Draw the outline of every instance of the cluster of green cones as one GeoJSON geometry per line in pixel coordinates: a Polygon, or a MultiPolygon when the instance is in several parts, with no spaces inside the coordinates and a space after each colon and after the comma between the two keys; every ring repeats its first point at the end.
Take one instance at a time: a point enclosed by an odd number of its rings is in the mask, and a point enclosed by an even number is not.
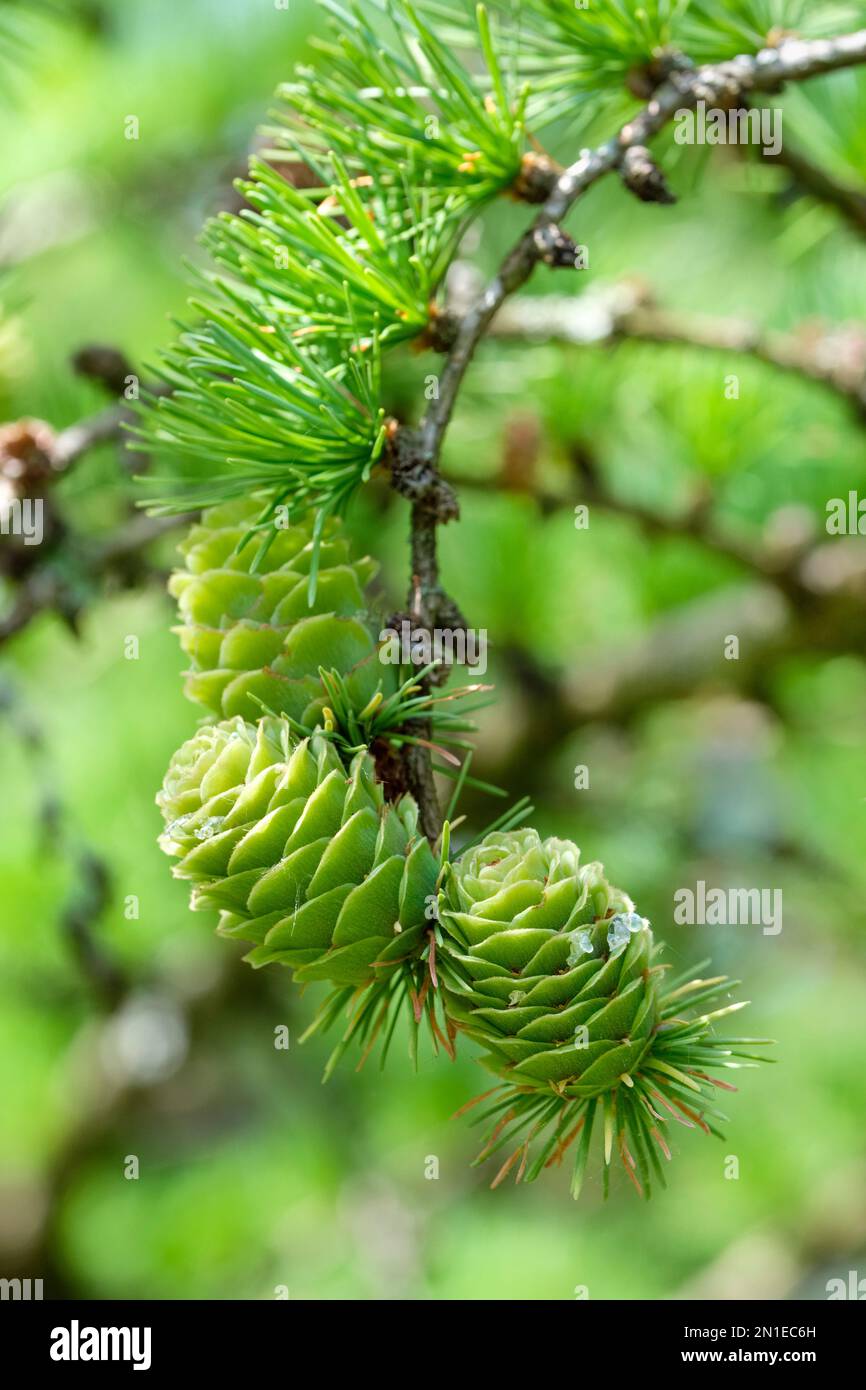
{"type": "Polygon", "coordinates": [[[580,1192],[594,1134],[603,1153],[604,1191],[614,1157],[646,1197],[663,1178],[672,1122],[716,1134],[725,1118],[715,1105],[717,1091],[735,1088],[712,1073],[757,1064],[763,1040],[725,1036],[716,1025],[745,1005],[729,1001],[733,982],[691,970],[672,980],[649,925],[626,895],[608,883],[600,863],[582,863],[575,844],[504,823],[452,858],[448,825],[436,847],[418,830],[418,808],[408,793],[388,801],[368,746],[372,719],[392,710],[380,728],[400,736],[400,721],[415,697],[377,657],[374,625],[364,591],[374,567],[352,560],[335,524],[321,543],[314,603],[308,602],[317,541],[303,526],[279,536],[263,556],[247,539],[256,504],[238,501],[206,514],[183,548],[186,565],[170,582],[181,606],[183,647],[193,664],[186,689],[220,719],[205,724],[174,756],[157,799],[166,824],[160,845],[175,859],[174,874],[192,883],[192,907],[219,912],[219,932],[251,943],[250,964],[286,964],[300,983],[325,981],[333,987],[310,1030],[344,1023],[328,1072],[350,1046],[364,1058],[379,1044],[383,1064],[400,1019],[407,1020],[412,1054],[425,1026],[436,1050],[453,1056],[458,1033],[474,1040],[497,1084],[468,1105],[491,1127],[477,1162],[499,1154],[497,1177],[531,1181],[572,1150],[574,1196],[580,1192]]]}

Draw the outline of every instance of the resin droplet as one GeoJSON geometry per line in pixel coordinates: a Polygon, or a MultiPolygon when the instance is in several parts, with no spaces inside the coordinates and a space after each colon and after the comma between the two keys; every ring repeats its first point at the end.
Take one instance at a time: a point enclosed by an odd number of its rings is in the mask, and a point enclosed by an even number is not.
{"type": "Polygon", "coordinates": [[[608,945],[611,952],[617,952],[626,946],[632,934],[638,932],[648,925],[648,921],[635,912],[616,914],[610,921],[607,938],[608,945]]]}
{"type": "Polygon", "coordinates": [[[164,833],[167,841],[179,841],[189,834],[191,817],[190,815],[186,815],[175,820],[168,824],[164,833]]]}
{"type": "Polygon", "coordinates": [[[583,956],[593,954],[592,936],[590,930],[584,928],[572,934],[570,940],[570,947],[567,962],[568,966],[573,967],[580,964],[583,956]]]}
{"type": "Polygon", "coordinates": [[[225,818],[220,816],[212,816],[203,821],[201,825],[195,830],[195,838],[201,841],[205,840],[211,837],[221,830],[225,818]]]}

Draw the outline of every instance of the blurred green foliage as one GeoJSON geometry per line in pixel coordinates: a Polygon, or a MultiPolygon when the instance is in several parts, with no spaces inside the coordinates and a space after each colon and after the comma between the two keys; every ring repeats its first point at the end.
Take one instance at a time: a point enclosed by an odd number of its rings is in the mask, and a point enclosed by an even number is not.
{"type": "MultiPolygon", "coordinates": [[[[91,603],[79,639],[44,617],[4,652],[4,674],[45,741],[44,757],[34,760],[4,716],[0,853],[0,1216],[10,1248],[27,1249],[25,1226],[62,1287],[89,1297],[271,1297],[280,1285],[294,1298],[570,1299],[584,1285],[591,1297],[782,1296],[810,1286],[817,1269],[848,1270],[866,1245],[863,1205],[866,1011],[862,900],[866,879],[866,669],[861,653],[786,647],[741,691],[735,663],[719,662],[685,699],[639,702],[628,721],[576,720],[551,744],[508,654],[517,646],[546,672],[586,672],[702,595],[729,595],[753,581],[738,563],[686,536],[648,535],[629,516],[593,507],[589,530],[576,532],[569,505],[546,515],[529,496],[465,486],[462,521],[442,533],[444,584],[489,639],[499,701],[484,714],[475,772],[534,795],[540,830],[572,837],[637,899],[676,962],[704,958],[746,982],[748,1031],[778,1038],[778,1065],[744,1075],[724,1144],[679,1130],[669,1190],[644,1207],[622,1181],[606,1206],[592,1181],[574,1208],[564,1170],[529,1188],[487,1190],[488,1174],[469,1168],[476,1132],[448,1116],[486,1083],[466,1046],[455,1065],[425,1058],[417,1078],[396,1046],[387,1073],[346,1071],[319,1087],[328,1040],[295,1043],[314,1009],[277,969],[254,975],[193,915],[157,848],[154,793],[171,752],[194,729],[196,714],[182,699],[171,609],[159,588],[91,603]],[[76,845],[102,854],[111,871],[111,902],[96,928],[101,945],[147,994],[169,983],[192,1018],[157,1084],[137,1086],[103,1115],[96,1095],[129,1037],[105,1024],[59,920],[77,885],[76,845]],[[697,880],[783,888],[785,929],[673,927],[672,892],[697,880]],[[63,800],[62,831],[38,824],[45,789],[63,800]],[[575,765],[590,767],[590,789],[574,790],[575,765]],[[85,1116],[96,1114],[84,1144],[69,1147],[85,1116]],[[739,1157],[740,1180],[724,1180],[728,1154],[739,1157]],[[289,1051],[273,1047],[280,1024],[291,1028],[289,1051]],[[124,1178],[126,1156],[139,1157],[139,1179],[124,1178]],[[123,659],[127,636],[138,637],[139,659],[123,659]],[[124,917],[128,895],[139,897],[139,920],[124,917]]],[[[32,22],[29,55],[0,114],[0,240],[16,322],[0,390],[3,418],[36,415],[59,427],[99,407],[99,390],[70,373],[68,355],[84,342],[109,341],[146,364],[186,302],[183,266],[204,216],[227,203],[271,91],[302,55],[312,21],[308,6],[202,0],[103,3],[32,22]],[[139,115],[140,140],[123,139],[127,115],[139,115]]],[[[827,499],[866,486],[862,425],[831,393],[746,359],[624,342],[615,349],[486,344],[472,370],[446,448],[445,468],[463,479],[497,480],[513,433],[531,424],[533,478],[567,493],[577,457],[589,456],[615,495],[667,518],[681,514],[698,488],[710,488],[717,525],[757,544],[779,507],[798,507],[820,536],[827,499]],[[724,397],[729,373],[740,375],[739,400],[724,397]]],[[[666,306],[745,317],[787,330],[815,316],[862,322],[866,308],[863,243],[828,209],[789,195],[787,175],[720,152],[708,165],[679,152],[676,209],[642,208],[611,182],[594,190],[572,218],[591,263],[571,292],[637,274],[666,306]]],[[[791,121],[812,154],[848,178],[863,177],[862,127],[845,113],[866,106],[866,74],[819,81],[790,97],[791,121]]],[[[375,483],[351,509],[349,528],[384,563],[383,602],[401,603],[407,566],[405,506],[375,483]]],[[[82,460],[61,487],[71,520],[87,536],[109,526],[131,489],[109,448],[82,460]]],[[[472,256],[489,271],[525,222],[525,211],[496,207],[472,256]]],[[[416,403],[430,359],[405,357],[389,367],[390,406],[416,403]]],[[[541,270],[530,292],[564,292],[563,279],[541,270]]],[[[494,814],[489,803],[466,800],[475,823],[494,814]]],[[[567,135],[552,134],[555,153],[568,154],[567,135]]]]}

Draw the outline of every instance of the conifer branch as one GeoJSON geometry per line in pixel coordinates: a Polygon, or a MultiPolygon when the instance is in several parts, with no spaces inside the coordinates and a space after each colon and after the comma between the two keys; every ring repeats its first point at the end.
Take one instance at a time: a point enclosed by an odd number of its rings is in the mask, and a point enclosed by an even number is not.
{"type": "Polygon", "coordinates": [[[594,461],[582,453],[573,459],[573,486],[563,494],[534,487],[531,482],[508,487],[496,479],[488,480],[470,476],[450,477],[454,484],[472,490],[506,490],[531,495],[546,514],[581,503],[633,522],[647,537],[692,538],[709,552],[733,562],[752,578],[772,585],[803,614],[819,608],[823,602],[851,596],[862,586],[866,563],[866,551],[854,540],[859,559],[848,565],[828,563],[835,547],[825,539],[818,541],[811,526],[788,527],[792,533],[775,544],[761,544],[719,526],[713,511],[713,498],[709,492],[699,491],[685,508],[673,514],[659,512],[614,490],[594,461]]]}
{"type": "Polygon", "coordinates": [[[192,520],[191,513],[157,517],[135,516],[116,533],[100,543],[86,543],[67,537],[64,541],[62,563],[54,564],[51,555],[28,573],[16,586],[14,601],[0,617],[0,646],[20,633],[43,612],[55,612],[75,631],[80,618],[84,591],[117,584],[128,588],[158,573],[147,561],[147,550],[165,535],[182,531],[192,520]]]}
{"type": "MultiPolygon", "coordinates": [[[[698,102],[728,105],[754,91],[778,91],[788,80],[800,80],[866,61],[866,30],[834,39],[805,42],[793,39],[753,56],[743,55],[722,64],[695,68],[674,68],[644,109],[605,144],[582,153],[577,161],[562,173],[546,171],[552,187],[536,219],[505,258],[495,277],[453,331],[453,339],[440,380],[438,393],[417,430],[402,445],[403,462],[397,466],[404,491],[409,478],[421,488],[422,496],[412,504],[413,583],[420,585],[424,616],[429,623],[431,611],[442,599],[436,550],[436,527],[456,513],[446,506],[441,512],[435,500],[443,497],[439,466],[443,441],[466,372],[478,345],[508,297],[525,284],[538,264],[546,260],[551,229],[559,233],[559,225],[578,198],[605,175],[619,170],[626,185],[643,200],[672,201],[663,178],[645,148],[679,110],[696,106],[698,102]]],[[[426,823],[438,825],[438,809],[433,801],[429,753],[414,748],[412,761],[421,764],[412,777],[426,823]]]]}
{"type": "Polygon", "coordinates": [[[834,208],[841,213],[852,228],[861,236],[866,236],[866,190],[850,186],[835,178],[825,169],[792,146],[786,139],[778,153],[762,150],[762,158],[787,170],[797,190],[834,208]]]}
{"type": "Polygon", "coordinates": [[[833,39],[805,42],[791,38],[754,56],[743,55],[724,63],[676,71],[665,81],[648,104],[611,139],[595,149],[583,151],[577,161],[553,182],[549,196],[533,225],[509,252],[492,282],[462,319],[441,378],[439,394],[422,424],[423,453],[428,463],[436,463],[462,380],[476,348],[504,301],[527,281],[542,257],[543,233],[552,225],[559,225],[577,200],[604,176],[621,169],[628,152],[645,146],[661,132],[679,110],[693,108],[702,99],[709,106],[728,105],[754,91],[777,92],[788,81],[797,81],[866,62],[866,29],[833,39]]]}
{"type": "Polygon", "coordinates": [[[117,441],[122,438],[123,426],[132,424],[135,418],[133,411],[127,406],[116,404],[107,407],[95,414],[65,428],[57,435],[53,451],[55,466],[60,469],[66,469],[93,449],[103,444],[117,441]]]}
{"type": "Polygon", "coordinates": [[[505,304],[491,325],[491,337],[506,341],[510,339],[601,347],[627,341],[690,347],[708,351],[748,356],[780,370],[819,383],[851,405],[859,422],[866,425],[866,333],[857,325],[807,322],[790,331],[770,330],[744,317],[718,316],[668,309],[656,303],[641,285],[623,282],[585,296],[519,296],[505,304]]]}

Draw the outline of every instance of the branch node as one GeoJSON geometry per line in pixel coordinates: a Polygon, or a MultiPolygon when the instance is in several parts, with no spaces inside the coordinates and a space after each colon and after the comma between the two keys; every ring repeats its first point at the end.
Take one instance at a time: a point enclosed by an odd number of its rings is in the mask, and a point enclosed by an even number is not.
{"type": "Polygon", "coordinates": [[[648,148],[642,145],[633,145],[626,150],[621,161],[620,172],[624,185],[643,202],[670,205],[678,201],[670,189],[663,173],[654,160],[648,148]]]}
{"type": "Polygon", "coordinates": [[[519,173],[510,190],[515,199],[531,204],[541,204],[546,201],[563,171],[562,167],[547,154],[529,151],[523,155],[519,173]]]}
{"type": "Polygon", "coordinates": [[[435,464],[427,457],[418,433],[393,422],[389,426],[386,460],[390,469],[392,485],[398,493],[408,499],[413,505],[429,515],[434,523],[443,524],[459,518],[459,504],[453,488],[441,477],[435,464]]]}
{"type": "Polygon", "coordinates": [[[429,310],[430,316],[427,326],[420,336],[414,340],[412,345],[415,351],[419,352],[429,349],[439,353],[447,354],[453,349],[460,326],[460,317],[449,309],[443,309],[432,303],[429,310]]]}
{"type": "Polygon", "coordinates": [[[71,364],[76,374],[88,378],[101,385],[112,396],[119,397],[123,395],[128,379],[133,373],[132,367],[125,355],[118,349],[109,345],[93,344],[83,346],[72,355],[71,364]]]}
{"type": "Polygon", "coordinates": [[[658,89],[677,74],[691,73],[695,68],[691,59],[680,51],[671,47],[658,49],[649,62],[632,68],[626,77],[626,84],[629,90],[637,99],[645,102],[650,100],[658,89]]]}
{"type": "Polygon", "coordinates": [[[579,257],[579,249],[574,240],[555,223],[542,223],[533,231],[533,242],[540,260],[552,268],[558,269],[567,268],[574,269],[578,267],[579,257]]]}

